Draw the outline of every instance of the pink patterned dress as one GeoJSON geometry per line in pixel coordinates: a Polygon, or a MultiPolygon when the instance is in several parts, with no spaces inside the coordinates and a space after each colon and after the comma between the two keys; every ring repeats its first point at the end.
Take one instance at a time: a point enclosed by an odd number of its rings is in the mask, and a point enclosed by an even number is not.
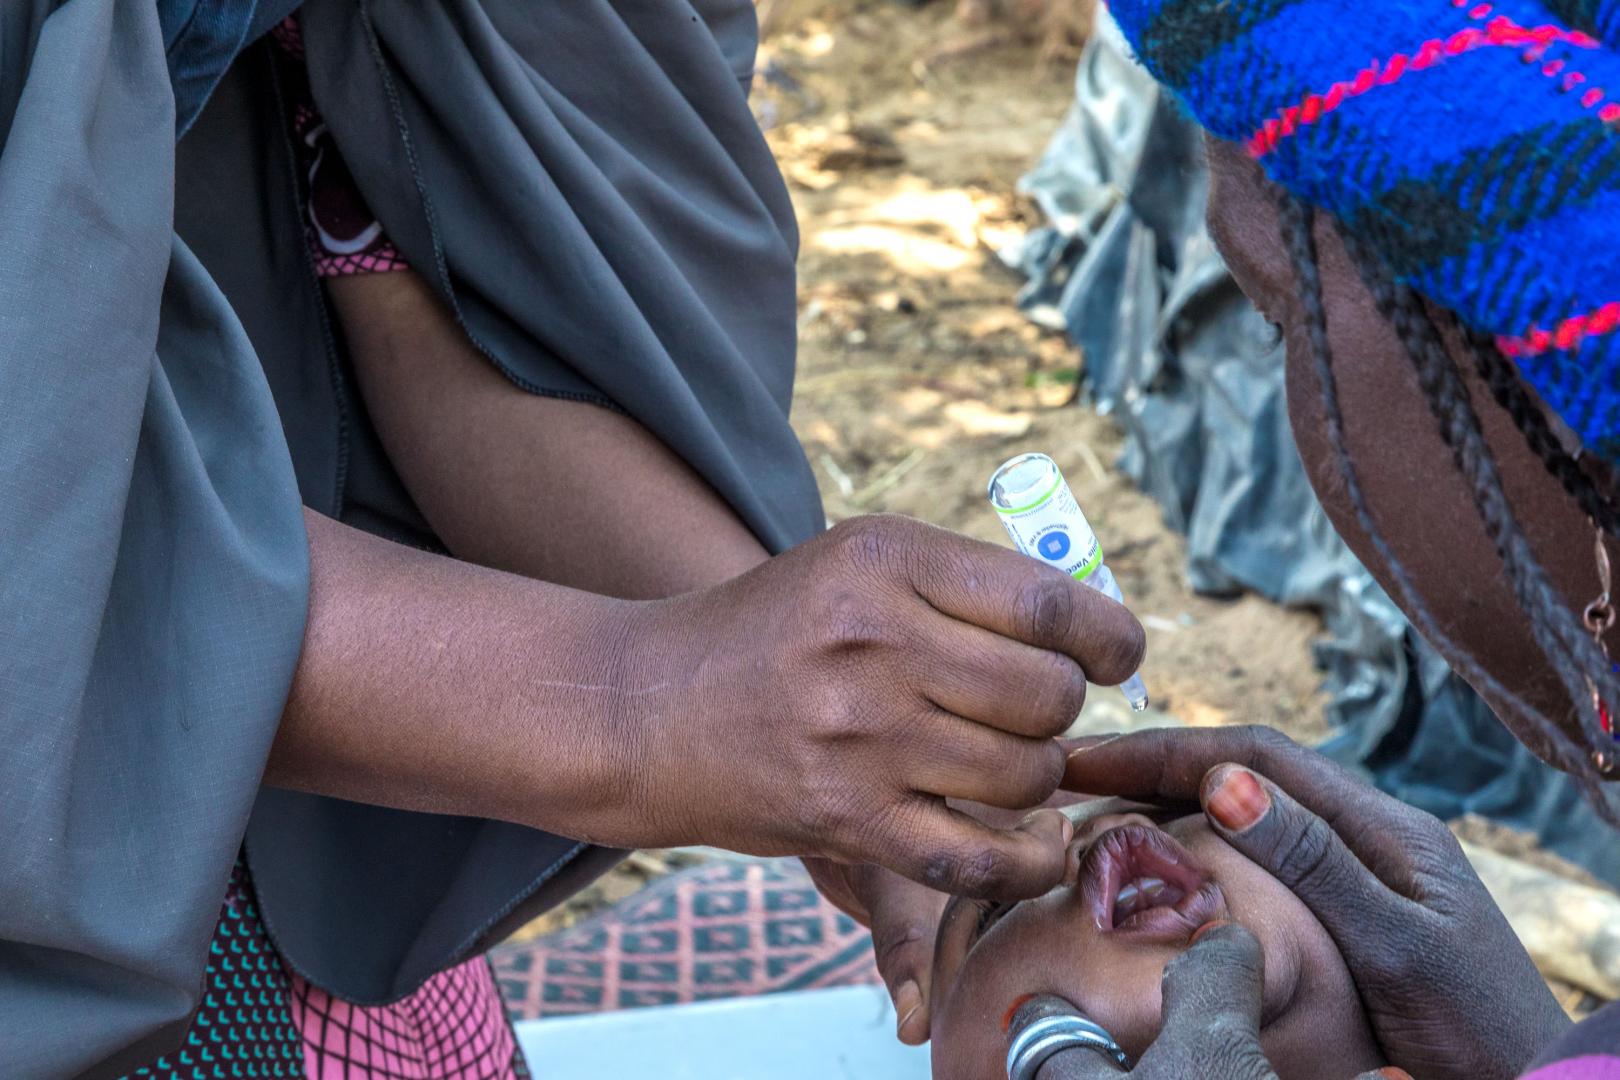
{"type": "Polygon", "coordinates": [[[245,863],[239,859],[232,874],[206,966],[203,1000],[182,1048],[126,1075],[143,1080],[229,1080],[306,1077],[315,1080],[513,1080],[530,1076],[514,1035],[488,961],[480,956],[433,976],[420,989],[395,1003],[363,1007],[337,999],[287,969],[265,930],[245,863]]]}

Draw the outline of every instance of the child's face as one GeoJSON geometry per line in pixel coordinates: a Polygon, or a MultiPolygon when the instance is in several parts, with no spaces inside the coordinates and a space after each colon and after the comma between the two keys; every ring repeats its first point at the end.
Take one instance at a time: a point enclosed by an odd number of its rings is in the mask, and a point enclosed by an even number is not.
{"type": "Polygon", "coordinates": [[[1012,1002],[1030,993],[1053,993],[1069,1001],[1111,1033],[1135,1060],[1152,1041],[1160,1028],[1160,982],[1165,963],[1185,949],[1192,933],[1210,919],[1232,918],[1256,934],[1265,956],[1261,1043],[1281,1079],[1349,1077],[1382,1064],[1352,981],[1332,938],[1296,896],[1214,834],[1201,814],[1159,824],[1114,799],[1079,804],[1066,882],[1046,895],[1007,907],[955,897],[946,908],[938,937],[933,986],[933,1071],[939,1080],[993,1080],[1004,1075],[1004,1016],[1012,1002]]]}

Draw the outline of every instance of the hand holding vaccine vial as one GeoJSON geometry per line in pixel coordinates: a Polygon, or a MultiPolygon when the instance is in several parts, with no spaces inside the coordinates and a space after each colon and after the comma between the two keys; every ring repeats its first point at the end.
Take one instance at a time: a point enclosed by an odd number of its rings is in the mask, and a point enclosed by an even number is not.
{"type": "MultiPolygon", "coordinates": [[[[1054,460],[1045,454],[1029,453],[1011,459],[996,470],[989,483],[989,500],[1017,549],[1059,569],[1119,603],[1123,603],[1122,592],[1107,565],[1099,543],[1054,460]]],[[[1147,691],[1139,675],[1133,675],[1119,687],[1135,712],[1148,706],[1147,691]]]]}

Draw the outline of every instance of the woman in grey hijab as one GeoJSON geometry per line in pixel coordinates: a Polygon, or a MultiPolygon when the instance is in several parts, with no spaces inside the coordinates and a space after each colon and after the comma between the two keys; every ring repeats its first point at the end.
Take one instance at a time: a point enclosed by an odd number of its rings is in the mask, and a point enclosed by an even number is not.
{"type": "MultiPolygon", "coordinates": [[[[1039,894],[1063,875],[1066,822],[1048,813],[996,830],[947,808],[946,798],[1025,808],[1050,795],[1062,770],[1061,731],[1091,681],[1116,682],[1137,668],[1142,632],[1124,610],[1026,558],[901,520],[858,520],[824,533],[812,479],[787,423],[794,334],[793,216],[744,96],[755,32],[748,0],[591,0],[540,6],[505,0],[409,5],[313,0],[272,40],[291,3],[20,0],[0,7],[0,625],[0,1054],[7,1075],[508,1075],[522,1068],[480,957],[487,946],[639,845],[709,843],[749,852],[813,855],[823,884],[901,946],[927,939],[939,889],[1006,898],[1039,894]],[[377,272],[319,277],[346,258],[377,272]]],[[[903,1004],[926,958],[885,967],[903,1004]]]]}

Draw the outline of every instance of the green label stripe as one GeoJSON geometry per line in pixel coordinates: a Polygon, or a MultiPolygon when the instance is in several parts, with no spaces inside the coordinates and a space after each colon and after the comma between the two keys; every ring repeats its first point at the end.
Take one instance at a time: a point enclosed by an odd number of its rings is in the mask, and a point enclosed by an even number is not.
{"type": "Polygon", "coordinates": [[[1046,492],[1028,504],[1020,507],[1010,509],[994,506],[997,512],[1006,515],[1014,515],[1027,512],[1038,507],[1050,499],[1062,482],[1061,472],[1059,473],[1052,484],[1046,492]]]}
{"type": "Polygon", "coordinates": [[[1082,566],[1073,572],[1072,576],[1078,580],[1084,581],[1103,563],[1103,553],[1099,543],[1092,557],[1082,566]]]}

